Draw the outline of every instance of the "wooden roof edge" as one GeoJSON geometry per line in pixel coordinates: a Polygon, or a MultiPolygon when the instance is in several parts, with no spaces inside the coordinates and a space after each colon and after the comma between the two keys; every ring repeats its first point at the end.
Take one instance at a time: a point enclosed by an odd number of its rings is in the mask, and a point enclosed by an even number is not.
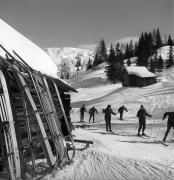
{"type": "MultiPolygon", "coordinates": [[[[24,60],[14,51],[16,55],[17,55],[20,60],[20,61],[15,58],[14,57],[14,56],[9,53],[1,44],[0,47],[11,57],[11,61],[12,60],[18,64],[18,66],[22,66],[20,67],[24,66],[24,67],[29,69],[40,74],[49,78],[53,79],[56,84],[57,84],[56,81],[60,83],[59,85],[60,85],[64,86],[62,87],[57,86],[61,89],[67,90],[69,93],[69,91],[76,92],[78,91],[76,90],[72,87],[66,82],[65,82],[62,80],[57,76],[57,78],[49,76],[49,75],[44,74],[39,71],[33,69],[24,61],[26,60],[24,60]]],[[[4,57],[1,57],[1,58],[5,60],[4,57]]]]}

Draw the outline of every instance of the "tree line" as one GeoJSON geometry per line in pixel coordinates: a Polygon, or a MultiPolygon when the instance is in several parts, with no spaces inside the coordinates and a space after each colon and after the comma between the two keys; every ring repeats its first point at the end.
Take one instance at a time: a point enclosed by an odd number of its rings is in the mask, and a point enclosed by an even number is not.
{"type": "Polygon", "coordinates": [[[114,83],[118,81],[122,81],[122,73],[124,72],[125,66],[124,60],[126,59],[127,66],[131,66],[131,58],[133,57],[137,57],[136,64],[138,66],[144,66],[148,68],[151,72],[158,72],[162,71],[162,69],[171,67],[174,64],[173,59],[173,52],[174,40],[172,40],[171,35],[168,35],[168,38],[163,40],[161,37],[161,34],[158,27],[157,29],[155,29],[151,32],[142,32],[137,42],[134,43],[132,40],[128,43],[126,44],[121,44],[118,42],[115,47],[111,44],[109,52],[107,52],[106,44],[104,40],[105,39],[101,39],[98,46],[97,47],[95,55],[94,60],[89,59],[86,69],[89,70],[89,69],[93,69],[97,66],[104,62],[106,63],[105,70],[107,76],[110,81],[114,83]],[[168,54],[168,58],[164,64],[164,62],[161,55],[158,55],[158,49],[163,46],[170,46],[168,54]]]}

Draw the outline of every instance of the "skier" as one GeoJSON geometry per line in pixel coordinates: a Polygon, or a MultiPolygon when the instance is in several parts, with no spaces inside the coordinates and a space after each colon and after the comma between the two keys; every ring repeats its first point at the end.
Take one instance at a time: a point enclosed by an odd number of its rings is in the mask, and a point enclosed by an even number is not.
{"type": "Polygon", "coordinates": [[[102,109],[104,110],[101,112],[105,113],[105,118],[106,126],[106,130],[107,132],[109,127],[109,131],[112,132],[111,127],[111,114],[116,115],[116,112],[115,114],[111,108],[111,105],[108,105],[106,109],[102,109]]]}
{"type": "Polygon", "coordinates": [[[142,135],[145,136],[147,135],[144,133],[146,126],[146,116],[151,117],[152,117],[152,116],[148,114],[143,105],[141,105],[139,111],[137,112],[137,116],[139,119],[139,123],[138,134],[136,135],[140,136],[140,132],[142,128],[142,135]]]}
{"type": "Polygon", "coordinates": [[[93,119],[93,124],[94,122],[95,111],[97,114],[98,112],[97,110],[94,105],[89,111],[90,116],[89,119],[89,123],[92,117],[93,119]]]}
{"type": "Polygon", "coordinates": [[[123,113],[124,111],[128,112],[127,108],[123,105],[120,107],[119,106],[118,113],[120,113],[120,120],[123,120],[123,113]]]}
{"type": "Polygon", "coordinates": [[[86,109],[84,103],[80,109],[80,122],[84,122],[84,112],[86,112],[86,109]]]}
{"type": "Polygon", "coordinates": [[[162,119],[163,121],[168,115],[167,129],[165,135],[163,139],[163,142],[165,142],[169,132],[170,132],[171,127],[173,127],[174,130],[174,112],[165,112],[162,119]]]}

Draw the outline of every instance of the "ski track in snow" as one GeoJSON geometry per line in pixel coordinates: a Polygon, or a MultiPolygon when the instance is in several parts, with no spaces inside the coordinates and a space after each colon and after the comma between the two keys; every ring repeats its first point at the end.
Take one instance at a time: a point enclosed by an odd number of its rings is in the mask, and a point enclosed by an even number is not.
{"type": "MultiPolygon", "coordinates": [[[[174,165],[173,142],[172,140],[167,148],[161,144],[154,143],[155,137],[162,138],[166,128],[163,123],[163,130],[161,131],[161,125],[157,126],[155,132],[151,125],[146,130],[149,134],[153,132],[153,138],[149,139],[133,136],[136,132],[137,127],[133,127],[131,131],[128,121],[124,121],[126,128],[121,129],[116,123],[115,126],[117,129],[115,134],[109,134],[102,130],[94,130],[97,126],[93,129],[85,130],[74,130],[79,139],[85,139],[94,140],[94,144],[89,148],[82,151],[76,151],[77,153],[73,163],[65,167],[61,170],[53,177],[50,174],[43,179],[48,180],[104,180],[174,180],[174,165]],[[157,134],[160,129],[161,134],[157,134]]],[[[125,114],[125,119],[128,119],[133,122],[131,118],[132,116],[135,120],[137,110],[142,102],[147,107],[147,111],[153,115],[153,117],[158,116],[158,118],[150,121],[153,124],[162,117],[163,112],[168,111],[173,109],[173,104],[174,90],[172,82],[173,82],[173,69],[170,69],[162,78],[162,82],[143,88],[124,88],[120,91],[116,91],[110,87],[113,86],[106,84],[100,86],[98,91],[94,84],[93,88],[80,88],[80,93],[76,95],[73,95],[76,101],[85,100],[93,100],[96,107],[100,110],[108,103],[112,105],[116,103],[116,107],[124,102],[129,108],[129,112],[125,114]],[[96,97],[101,97],[101,101],[96,101],[96,97]],[[81,91],[84,91],[81,97],[81,91]],[[96,90],[94,94],[93,93],[94,89],[96,90]],[[165,77],[168,79],[165,81],[165,77]],[[91,95],[89,92],[91,89],[91,95]],[[86,89],[88,90],[84,93],[86,89]]],[[[98,123],[98,127],[102,128],[102,125],[99,120],[103,115],[99,113],[96,116],[96,122],[98,123]]],[[[73,121],[77,121],[79,117],[78,108],[74,110],[74,116],[73,121]]],[[[90,79],[90,75],[86,74],[81,80],[82,81],[88,78],[90,79]]],[[[104,72],[101,71],[95,72],[97,77],[104,72]]],[[[118,89],[117,84],[114,89],[118,89]]],[[[86,122],[89,117],[85,117],[86,122]]],[[[85,82],[84,81],[84,87],[86,86],[85,82]]],[[[171,132],[169,138],[171,138],[171,132]]]]}
{"type": "Polygon", "coordinates": [[[57,180],[61,179],[62,180],[114,180],[123,180],[121,179],[128,180],[145,180],[143,179],[150,180],[154,180],[158,179],[165,180],[172,180],[174,177],[174,169],[169,166],[169,167],[164,164],[158,162],[154,162],[139,160],[123,158],[120,158],[116,156],[112,155],[107,152],[102,151],[102,148],[96,148],[98,149],[90,148],[86,150],[81,154],[79,156],[71,166],[66,168],[59,172],[55,178],[49,176],[43,179],[57,180]]]}

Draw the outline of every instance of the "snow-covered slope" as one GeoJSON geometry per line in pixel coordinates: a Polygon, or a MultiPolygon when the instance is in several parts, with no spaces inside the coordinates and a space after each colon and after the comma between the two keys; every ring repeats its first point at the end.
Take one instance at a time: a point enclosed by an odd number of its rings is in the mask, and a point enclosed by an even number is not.
{"type": "MultiPolygon", "coordinates": [[[[163,59],[163,60],[167,60],[168,59],[170,46],[164,46],[158,49],[158,57],[161,55],[163,59]]],[[[173,55],[174,53],[174,45],[173,47],[173,55]]]]}
{"type": "MultiPolygon", "coordinates": [[[[57,65],[58,66],[63,62],[61,61],[68,62],[69,62],[70,70],[71,71],[73,71],[77,69],[73,66],[75,66],[78,58],[81,60],[81,64],[85,67],[88,62],[89,58],[93,61],[94,58],[97,45],[93,44],[91,45],[80,45],[76,47],[64,47],[60,48],[56,47],[50,48],[46,48],[45,50],[47,53],[57,65]]],[[[123,44],[129,43],[132,39],[133,44],[134,43],[138,41],[138,37],[128,37],[115,41],[114,44],[118,43],[123,44]]],[[[108,53],[109,53],[110,45],[109,43],[107,46],[108,53]]]]}
{"type": "Polygon", "coordinates": [[[160,118],[165,111],[169,111],[174,110],[174,106],[173,102],[174,96],[174,66],[164,71],[159,75],[159,82],[153,85],[141,88],[135,87],[129,87],[125,88],[120,84],[108,84],[106,80],[106,75],[105,77],[104,68],[96,71],[92,71],[86,72],[77,78],[70,82],[78,91],[78,93],[72,95],[72,103],[73,107],[78,108],[84,103],[86,104],[87,108],[95,105],[100,111],[104,108],[110,103],[116,111],[120,105],[125,104],[129,111],[125,116],[128,118],[136,118],[136,113],[140,105],[143,104],[146,108],[153,116],[155,118],[160,118]]]}
{"type": "Polygon", "coordinates": [[[68,47],[65,47],[61,48],[47,48],[46,51],[48,54],[57,65],[58,66],[63,62],[68,62],[70,67],[70,71],[73,71],[77,69],[75,67],[78,57],[81,61],[81,65],[85,67],[90,58],[92,61],[94,58],[94,54],[95,54],[94,50],[83,49],[77,48],[68,47]]]}

